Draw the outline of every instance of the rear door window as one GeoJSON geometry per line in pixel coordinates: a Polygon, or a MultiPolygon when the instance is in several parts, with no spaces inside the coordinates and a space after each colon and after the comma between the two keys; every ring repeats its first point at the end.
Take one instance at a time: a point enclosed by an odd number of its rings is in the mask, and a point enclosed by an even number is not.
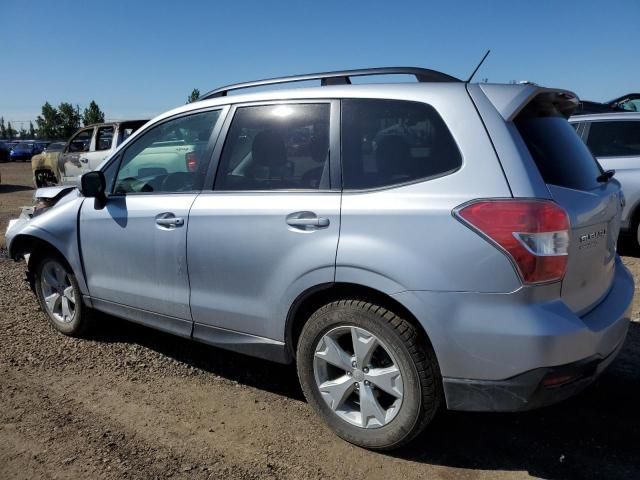
{"type": "Polygon", "coordinates": [[[640,156],[640,121],[599,121],[591,123],[587,141],[587,145],[596,157],[631,156],[640,156]]]}
{"type": "Polygon", "coordinates": [[[330,188],[329,154],[330,103],[305,103],[253,106],[241,107],[237,109],[226,138],[215,183],[215,190],[255,191],[274,190],[311,190],[326,189],[330,188]]]}
{"type": "Polygon", "coordinates": [[[534,100],[522,110],[514,122],[530,153],[534,160],[545,183],[580,190],[588,190],[598,186],[597,178],[603,171],[589,150],[563,115],[558,112],[550,103],[539,103],[534,100]]]}
{"type": "Polygon", "coordinates": [[[109,150],[111,148],[115,130],[113,126],[107,126],[103,127],[99,127],[97,130],[96,141],[96,150],[99,151],[109,150]]]}
{"type": "Polygon", "coordinates": [[[370,189],[417,181],[451,173],[459,168],[462,163],[461,155],[449,130],[434,108],[424,103],[406,101],[367,99],[344,99],[342,103],[342,123],[341,128],[343,179],[344,189],[370,189]]]}

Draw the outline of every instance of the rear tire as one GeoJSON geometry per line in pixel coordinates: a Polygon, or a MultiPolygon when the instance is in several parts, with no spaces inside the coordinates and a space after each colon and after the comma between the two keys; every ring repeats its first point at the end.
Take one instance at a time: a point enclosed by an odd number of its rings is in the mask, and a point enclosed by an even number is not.
{"type": "Polygon", "coordinates": [[[340,300],[324,306],[312,314],[302,331],[297,349],[298,375],[307,401],[337,435],[349,442],[368,449],[387,450],[398,448],[415,438],[434,418],[442,403],[442,383],[436,358],[429,342],[415,326],[382,307],[359,300],[340,300]]]}
{"type": "Polygon", "coordinates": [[[84,305],[77,281],[67,262],[58,255],[52,254],[46,254],[41,258],[36,260],[34,271],[34,289],[40,304],[52,326],[60,332],[68,336],[79,337],[86,335],[91,326],[91,316],[87,314],[87,309],[84,305]]]}

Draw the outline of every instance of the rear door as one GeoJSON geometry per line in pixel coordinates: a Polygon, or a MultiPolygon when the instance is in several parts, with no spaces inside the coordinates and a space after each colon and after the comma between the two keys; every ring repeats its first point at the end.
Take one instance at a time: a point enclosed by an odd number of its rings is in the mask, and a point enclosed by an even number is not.
{"type": "MultiPolygon", "coordinates": [[[[234,109],[221,153],[214,189],[198,196],[191,209],[188,228],[188,261],[191,292],[191,307],[194,323],[194,337],[214,344],[220,341],[224,331],[247,333],[264,339],[251,344],[269,344],[268,339],[283,342],[285,316],[289,307],[298,295],[308,287],[334,281],[335,261],[340,223],[339,154],[338,126],[339,112],[338,102],[316,100],[307,102],[283,103],[239,106],[234,109]]],[[[261,355],[255,346],[254,355],[261,355]]]]}
{"type": "Polygon", "coordinates": [[[562,114],[555,109],[554,105],[544,100],[533,100],[519,113],[514,122],[554,200],[568,212],[571,224],[571,233],[567,271],[562,284],[562,298],[571,309],[580,314],[585,312],[594,306],[607,294],[614,275],[616,252],[616,245],[620,227],[621,207],[621,191],[619,182],[601,177],[603,170],[562,114]]]}

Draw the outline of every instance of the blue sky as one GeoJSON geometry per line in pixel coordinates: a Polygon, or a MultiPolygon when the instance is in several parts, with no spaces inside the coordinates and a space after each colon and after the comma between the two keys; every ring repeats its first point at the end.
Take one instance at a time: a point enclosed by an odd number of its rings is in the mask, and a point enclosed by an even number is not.
{"type": "Polygon", "coordinates": [[[3,0],[0,9],[3,27],[0,31],[0,115],[12,121],[35,119],[46,99],[55,105],[64,100],[84,106],[94,98],[110,118],[149,117],[183,103],[194,86],[203,92],[228,83],[289,74],[371,66],[413,65],[433,68],[466,78],[487,48],[493,51],[476,77],[498,82],[527,79],[540,84],[571,89],[584,98],[603,100],[640,89],[640,0],[616,1],[426,1],[261,1],[104,1],[100,2],[63,0],[51,1],[3,0]]]}

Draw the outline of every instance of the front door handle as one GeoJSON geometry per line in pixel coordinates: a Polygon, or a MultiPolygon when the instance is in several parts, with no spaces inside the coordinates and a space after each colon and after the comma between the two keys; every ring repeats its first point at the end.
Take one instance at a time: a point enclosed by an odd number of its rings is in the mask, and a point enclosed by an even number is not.
{"type": "Polygon", "coordinates": [[[319,228],[325,228],[329,226],[330,222],[329,218],[317,216],[314,212],[302,211],[304,212],[296,212],[287,216],[286,221],[287,225],[304,230],[309,230],[319,228]]]}
{"type": "Polygon", "coordinates": [[[80,162],[82,163],[86,163],[84,164],[88,163],[88,159],[84,157],[82,157],[81,159],[80,157],[80,162]]]}
{"type": "Polygon", "coordinates": [[[164,213],[157,216],[155,221],[157,225],[169,229],[184,226],[184,219],[177,217],[170,213],[164,213]]]}

